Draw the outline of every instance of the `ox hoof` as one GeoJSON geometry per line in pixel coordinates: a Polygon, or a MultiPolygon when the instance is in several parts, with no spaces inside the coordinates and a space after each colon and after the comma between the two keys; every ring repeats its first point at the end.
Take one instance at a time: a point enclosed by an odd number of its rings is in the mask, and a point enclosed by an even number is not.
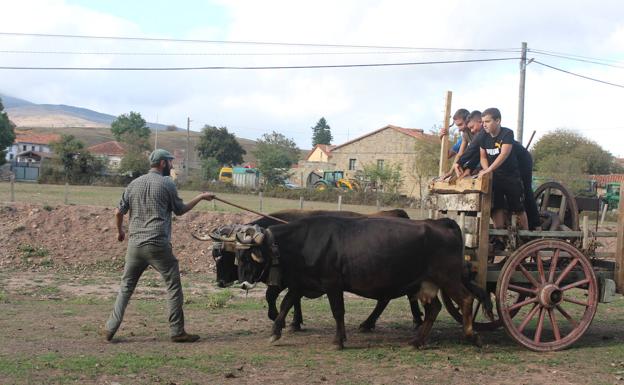
{"type": "Polygon", "coordinates": [[[293,332],[301,332],[302,330],[302,328],[300,324],[296,324],[294,323],[290,325],[290,331],[293,332]]]}
{"type": "Polygon", "coordinates": [[[420,338],[415,338],[410,341],[410,345],[417,349],[421,349],[424,348],[425,344],[425,343],[424,339],[420,338]]]}
{"type": "Polygon", "coordinates": [[[474,334],[469,340],[477,347],[481,348],[483,345],[480,335],[476,334],[474,334]]]}
{"type": "Polygon", "coordinates": [[[362,324],[360,324],[358,330],[362,333],[370,333],[374,331],[375,327],[374,325],[362,324]]]}
{"type": "Polygon", "coordinates": [[[269,340],[269,343],[272,344],[279,340],[281,337],[281,335],[272,335],[269,340]]]}
{"type": "Polygon", "coordinates": [[[277,317],[279,312],[270,310],[268,312],[268,318],[274,322],[277,317]]]}

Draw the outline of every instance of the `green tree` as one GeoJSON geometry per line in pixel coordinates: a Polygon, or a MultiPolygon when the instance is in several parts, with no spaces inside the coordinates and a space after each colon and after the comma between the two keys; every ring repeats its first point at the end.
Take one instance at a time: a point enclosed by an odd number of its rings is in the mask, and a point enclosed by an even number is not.
{"type": "Polygon", "coordinates": [[[226,127],[217,128],[206,124],[202,130],[202,135],[196,147],[200,159],[214,158],[222,165],[234,165],[243,163],[243,156],[247,153],[238,142],[234,134],[228,132],[226,127]]]}
{"type": "Polygon", "coordinates": [[[6,162],[6,157],[7,149],[14,143],[15,139],[14,125],[9,119],[7,114],[4,111],[4,107],[0,98],[0,166],[6,162]]]}
{"type": "Polygon", "coordinates": [[[77,139],[72,135],[62,134],[60,141],[51,143],[52,150],[57,156],[56,162],[62,169],[65,181],[75,183],[90,183],[93,177],[102,172],[104,166],[101,160],[96,158],[86,150],[83,142],[77,139]]]}
{"type": "MultiPolygon", "coordinates": [[[[438,175],[440,161],[441,143],[437,136],[438,131],[434,128],[429,135],[425,136],[421,139],[417,140],[414,146],[415,153],[413,162],[407,166],[407,172],[416,179],[419,190],[420,197],[424,197],[425,193],[425,188],[430,180],[434,177],[438,175]]],[[[452,139],[450,143],[455,143],[452,139]]]]}
{"type": "Polygon", "coordinates": [[[203,180],[209,181],[213,180],[217,180],[220,172],[221,165],[217,159],[211,157],[209,158],[205,158],[201,160],[201,176],[203,180]]]}
{"type": "Polygon", "coordinates": [[[365,180],[374,182],[380,187],[382,191],[392,193],[397,193],[403,182],[403,179],[401,173],[402,168],[400,164],[397,163],[393,164],[385,164],[382,169],[375,164],[367,164],[363,166],[363,176],[365,180]]]}
{"type": "Polygon", "coordinates": [[[333,138],[330,130],[332,129],[330,127],[323,116],[312,129],[313,130],[312,145],[313,147],[319,144],[330,144],[333,138]]]}
{"type": "Polygon", "coordinates": [[[143,151],[138,148],[134,147],[130,147],[125,154],[122,159],[119,166],[119,173],[121,174],[128,175],[133,178],[146,174],[149,171],[150,167],[148,156],[145,151],[143,151]]]}
{"type": "Polygon", "coordinates": [[[267,185],[272,186],[283,184],[289,176],[289,168],[299,160],[300,151],[293,140],[288,138],[281,134],[274,131],[270,134],[265,134],[258,140],[256,149],[253,153],[256,157],[259,164],[258,169],[262,174],[267,185]]]}
{"type": "Polygon", "coordinates": [[[545,170],[546,165],[554,165],[554,167],[558,162],[561,168],[566,168],[568,163],[573,159],[576,160],[571,163],[579,168],[575,171],[579,174],[608,174],[619,170],[614,157],[595,142],[577,133],[562,128],[541,137],[534,145],[531,151],[533,158],[536,171],[540,172],[545,170]],[[562,159],[557,162],[557,158],[562,159]],[[541,168],[537,165],[542,164],[541,168]]]}
{"type": "Polygon", "coordinates": [[[138,137],[139,138],[148,139],[150,135],[150,129],[146,126],[146,122],[142,117],[140,113],[134,112],[131,111],[129,114],[123,114],[113,121],[111,125],[111,131],[116,140],[121,142],[121,141],[133,139],[138,137]],[[126,134],[131,134],[128,136],[123,136],[126,134]]]}

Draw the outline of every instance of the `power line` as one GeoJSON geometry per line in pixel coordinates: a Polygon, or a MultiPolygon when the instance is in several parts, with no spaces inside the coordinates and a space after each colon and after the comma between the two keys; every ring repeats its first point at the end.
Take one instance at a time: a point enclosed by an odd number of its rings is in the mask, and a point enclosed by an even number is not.
{"type": "Polygon", "coordinates": [[[593,60],[577,58],[564,55],[555,54],[543,52],[533,51],[531,52],[542,55],[546,55],[548,56],[561,58],[574,61],[583,62],[600,65],[612,67],[617,68],[624,68],[624,66],[617,65],[613,64],[605,63],[593,60]]]}
{"type": "Polygon", "coordinates": [[[142,41],[167,42],[214,44],[258,45],[285,46],[318,47],[349,48],[384,49],[399,49],[428,50],[432,49],[443,50],[451,52],[469,52],[473,51],[496,52],[520,52],[517,48],[474,49],[422,47],[398,46],[364,45],[332,44],[306,43],[265,42],[255,41],[238,41],[216,40],[188,39],[161,38],[141,37],[115,36],[79,35],[59,34],[29,33],[7,32],[0,32],[0,36],[22,36],[33,37],[56,38],[96,39],[103,40],[119,40],[142,41]]]}
{"type": "Polygon", "coordinates": [[[543,50],[537,49],[529,49],[529,51],[539,53],[558,55],[564,56],[570,58],[577,58],[597,61],[604,62],[618,63],[622,63],[622,61],[613,59],[608,59],[598,58],[580,55],[575,54],[565,53],[554,51],[543,50]]]}
{"type": "Polygon", "coordinates": [[[397,51],[382,51],[334,52],[325,51],[323,52],[232,52],[143,52],[111,51],[107,52],[99,51],[67,51],[35,50],[0,50],[0,53],[9,54],[40,54],[63,55],[104,55],[127,56],[291,56],[289,55],[300,56],[331,55],[376,55],[399,54],[428,53],[454,53],[454,51],[449,51],[445,49],[409,49],[397,51]]]}
{"type": "Polygon", "coordinates": [[[609,82],[590,77],[572,72],[556,67],[534,60],[533,62],[540,65],[547,67],[551,69],[579,77],[589,80],[609,85],[621,88],[624,88],[624,85],[609,82]]]}
{"type": "Polygon", "coordinates": [[[319,65],[281,66],[214,66],[192,67],[38,67],[34,66],[30,67],[22,66],[0,66],[0,70],[64,70],[87,71],[176,71],[199,70],[270,70],[293,69],[311,69],[334,68],[382,67],[393,66],[406,66],[421,65],[444,64],[502,61],[513,60],[517,60],[520,58],[490,58],[488,59],[471,59],[461,60],[439,61],[408,62],[400,63],[376,63],[354,64],[319,65]]]}

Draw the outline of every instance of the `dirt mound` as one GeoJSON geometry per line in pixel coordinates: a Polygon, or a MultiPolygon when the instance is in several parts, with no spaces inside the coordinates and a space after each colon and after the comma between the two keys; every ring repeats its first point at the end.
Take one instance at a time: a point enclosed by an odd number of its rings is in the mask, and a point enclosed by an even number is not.
{"type": "MultiPolygon", "coordinates": [[[[117,234],[114,222],[114,209],[105,207],[62,205],[56,207],[27,204],[13,204],[0,206],[0,267],[27,267],[33,269],[47,269],[51,268],[70,269],[80,269],[122,267],[127,243],[116,241],[117,234]]],[[[190,236],[193,231],[201,232],[223,224],[247,222],[257,217],[253,214],[192,211],[183,216],[174,218],[172,228],[172,241],[175,254],[180,261],[181,270],[197,272],[212,271],[214,265],[211,255],[212,242],[201,242],[190,236]]],[[[123,222],[127,226],[127,215],[123,222]]]]}

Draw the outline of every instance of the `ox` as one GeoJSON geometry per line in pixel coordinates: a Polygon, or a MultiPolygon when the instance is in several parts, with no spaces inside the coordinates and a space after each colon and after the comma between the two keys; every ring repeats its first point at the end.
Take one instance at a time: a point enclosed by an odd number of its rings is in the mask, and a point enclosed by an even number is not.
{"type": "Polygon", "coordinates": [[[248,228],[241,238],[253,245],[250,252],[239,254],[238,270],[240,278],[253,284],[267,279],[271,267],[279,266],[284,286],[289,289],[281,304],[280,311],[274,322],[271,341],[280,339],[287,311],[303,296],[316,297],[326,293],[336,324],[336,333],[333,341],[338,349],[342,349],[346,340],[343,292],[347,291],[364,297],[386,302],[394,298],[405,295],[424,304],[426,317],[410,343],[416,347],[422,347],[442,306],[436,295],[440,289],[461,306],[463,317],[463,330],[467,339],[480,346],[480,338],[472,329],[472,305],[475,294],[481,300],[487,315],[492,319],[492,303],[486,292],[470,282],[464,270],[463,245],[461,231],[456,223],[449,219],[415,221],[392,218],[348,218],[333,216],[305,218],[286,224],[272,226],[267,229],[248,228]]]}
{"type": "MultiPolygon", "coordinates": [[[[215,243],[213,250],[213,256],[216,266],[217,286],[226,287],[238,280],[238,270],[235,262],[236,258],[235,241],[233,232],[235,228],[226,226],[211,235],[215,243]]],[[[358,218],[368,216],[363,214],[345,211],[307,210],[282,210],[269,215],[289,222],[304,218],[316,216],[332,216],[358,218]]],[[[267,288],[265,295],[268,306],[268,317],[274,321],[278,314],[276,303],[278,297],[284,288],[282,282],[273,282],[266,280],[267,288]]],[[[360,324],[359,329],[363,332],[368,332],[374,329],[377,320],[388,304],[390,300],[379,300],[374,309],[367,319],[360,324]]],[[[290,328],[295,331],[299,331],[303,322],[300,300],[296,299],[293,304],[294,310],[293,320],[290,328]]],[[[406,212],[400,209],[392,209],[367,215],[373,217],[386,217],[409,218],[406,212]]],[[[422,325],[422,316],[417,301],[409,299],[415,327],[422,325]]],[[[272,218],[263,217],[247,224],[247,226],[257,225],[263,229],[280,223],[272,218]]]]}

